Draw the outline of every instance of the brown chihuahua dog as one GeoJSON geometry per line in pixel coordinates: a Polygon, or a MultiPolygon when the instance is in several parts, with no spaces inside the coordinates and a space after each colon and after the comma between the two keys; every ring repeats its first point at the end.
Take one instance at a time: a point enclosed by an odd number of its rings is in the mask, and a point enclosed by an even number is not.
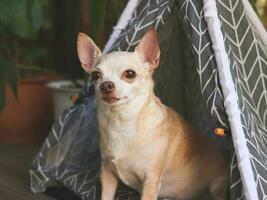
{"type": "Polygon", "coordinates": [[[198,197],[203,191],[208,190],[214,200],[226,200],[227,172],[224,160],[220,153],[207,138],[194,132],[192,128],[185,122],[183,118],[161,102],[155,95],[153,91],[154,84],[152,74],[159,64],[160,52],[156,31],[152,29],[145,34],[134,52],[114,52],[104,55],[95,44],[87,35],[80,33],[77,42],[79,59],[85,71],[90,73],[92,81],[94,81],[97,100],[97,114],[100,130],[100,144],[102,164],[101,170],[102,200],[113,200],[114,198],[119,179],[129,186],[135,189],[141,193],[141,200],[155,200],[159,197],[165,197],[179,199],[189,199],[198,197]]]}

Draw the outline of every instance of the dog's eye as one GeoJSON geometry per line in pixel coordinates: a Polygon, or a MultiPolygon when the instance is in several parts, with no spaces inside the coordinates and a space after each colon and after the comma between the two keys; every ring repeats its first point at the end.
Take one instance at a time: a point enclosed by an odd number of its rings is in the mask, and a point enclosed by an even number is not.
{"type": "Polygon", "coordinates": [[[101,79],[101,73],[99,71],[95,71],[91,73],[91,80],[93,81],[97,81],[100,77],[101,79]]]}
{"type": "Polygon", "coordinates": [[[134,79],[136,76],[136,72],[132,70],[126,70],[124,73],[124,77],[127,79],[134,79]]]}

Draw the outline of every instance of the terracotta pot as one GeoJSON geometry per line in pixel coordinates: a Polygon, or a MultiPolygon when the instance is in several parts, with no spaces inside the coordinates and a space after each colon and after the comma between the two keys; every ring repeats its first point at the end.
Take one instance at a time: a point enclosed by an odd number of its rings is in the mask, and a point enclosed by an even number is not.
{"type": "Polygon", "coordinates": [[[52,95],[50,90],[46,87],[46,83],[50,80],[56,79],[55,77],[47,76],[42,76],[37,78],[28,80],[21,80],[18,87],[18,99],[15,98],[9,86],[6,86],[6,104],[4,109],[0,115],[0,143],[25,144],[33,144],[40,143],[44,138],[47,134],[50,128],[53,121],[53,112],[52,95]]]}

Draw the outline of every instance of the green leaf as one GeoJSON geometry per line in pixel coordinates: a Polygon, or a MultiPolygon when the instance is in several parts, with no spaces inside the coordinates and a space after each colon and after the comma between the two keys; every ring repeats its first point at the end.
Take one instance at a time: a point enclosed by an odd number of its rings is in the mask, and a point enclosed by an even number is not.
{"type": "Polygon", "coordinates": [[[5,92],[4,87],[0,85],[0,114],[3,109],[5,104],[5,92]]]}
{"type": "Polygon", "coordinates": [[[0,29],[4,29],[14,34],[19,37],[26,38],[35,38],[42,25],[43,21],[42,2],[42,0],[0,0],[0,14],[0,25],[3,27],[0,29]]]}
{"type": "Polygon", "coordinates": [[[16,97],[17,97],[17,93],[18,77],[17,67],[12,63],[7,60],[3,57],[0,57],[0,87],[3,89],[5,84],[9,84],[15,96],[16,97]]]}
{"type": "Polygon", "coordinates": [[[33,0],[33,2],[31,6],[30,7],[31,15],[31,19],[33,27],[33,29],[36,33],[37,32],[40,30],[43,23],[43,18],[42,1],[40,0],[33,0]]]}
{"type": "Polygon", "coordinates": [[[4,64],[6,63],[5,62],[0,56],[0,113],[3,109],[5,104],[5,97],[4,82],[8,74],[9,70],[8,66],[4,64]]]}
{"type": "Polygon", "coordinates": [[[18,71],[17,67],[12,67],[9,74],[7,82],[10,86],[15,97],[17,98],[18,81],[18,71]]]}
{"type": "Polygon", "coordinates": [[[0,35],[5,36],[5,38],[8,34],[7,30],[4,28],[3,24],[0,23],[0,35]]]}
{"type": "Polygon", "coordinates": [[[6,58],[0,57],[0,85],[3,85],[4,83],[7,79],[8,75],[10,71],[10,66],[9,68],[10,63],[5,59],[6,58]]]}
{"type": "Polygon", "coordinates": [[[47,54],[47,53],[46,49],[39,47],[32,47],[28,48],[24,47],[25,48],[21,48],[21,57],[23,57],[23,58],[27,64],[28,65],[32,65],[36,63],[39,59],[44,58],[47,54]]]}

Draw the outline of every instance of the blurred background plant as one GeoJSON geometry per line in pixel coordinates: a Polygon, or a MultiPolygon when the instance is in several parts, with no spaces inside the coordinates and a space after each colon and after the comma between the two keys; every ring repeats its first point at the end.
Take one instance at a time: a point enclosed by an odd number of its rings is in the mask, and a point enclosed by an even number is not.
{"type": "Polygon", "coordinates": [[[41,0],[22,0],[18,1],[14,0],[0,0],[0,68],[0,112],[4,105],[5,96],[4,91],[4,85],[8,83],[11,87],[14,94],[16,95],[19,75],[24,78],[32,75],[41,70],[46,70],[39,67],[39,62],[41,58],[44,58],[46,54],[46,49],[35,43],[39,38],[38,34],[43,24],[43,4],[41,0]]]}
{"type": "Polygon", "coordinates": [[[86,75],[81,68],[78,58],[76,48],[76,41],[78,32],[84,32],[91,36],[101,48],[103,47],[112,31],[112,27],[117,23],[118,18],[128,0],[19,0],[0,0],[0,143],[40,143],[50,129],[53,119],[67,107],[73,105],[73,101],[70,100],[70,96],[77,95],[83,84],[78,79],[85,79],[86,75]],[[57,83],[55,87],[47,87],[47,83],[54,83],[50,81],[52,80],[57,83]]]}
{"type": "Polygon", "coordinates": [[[5,95],[4,88],[7,83],[11,88],[16,97],[19,80],[34,77],[44,73],[52,73],[56,72],[66,78],[75,79],[83,77],[84,75],[80,67],[76,52],[76,41],[77,33],[81,31],[90,35],[101,48],[107,40],[119,16],[127,1],[125,0],[81,0],[77,1],[69,0],[59,0],[55,1],[49,0],[0,0],[0,96],[0,113],[3,108],[5,103],[5,95]]]}

